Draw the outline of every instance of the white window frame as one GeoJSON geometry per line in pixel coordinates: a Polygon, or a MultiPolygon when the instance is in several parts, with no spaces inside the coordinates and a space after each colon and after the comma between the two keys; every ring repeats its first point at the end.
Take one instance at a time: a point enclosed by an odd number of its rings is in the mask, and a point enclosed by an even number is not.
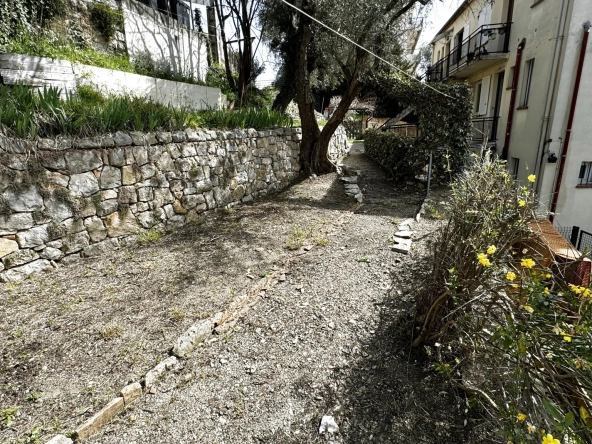
{"type": "Polygon", "coordinates": [[[533,58],[526,61],[524,67],[524,77],[521,94],[520,107],[527,107],[528,105],[532,84],[532,80],[534,68],[535,59],[533,58]]]}

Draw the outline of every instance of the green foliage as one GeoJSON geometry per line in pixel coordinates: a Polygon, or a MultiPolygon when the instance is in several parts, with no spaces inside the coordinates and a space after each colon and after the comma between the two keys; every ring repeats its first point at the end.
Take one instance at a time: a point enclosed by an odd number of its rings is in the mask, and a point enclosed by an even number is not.
{"type": "Polygon", "coordinates": [[[530,227],[537,223],[535,211],[538,205],[532,185],[519,187],[508,175],[505,162],[475,158],[472,164],[454,183],[452,197],[448,205],[449,221],[439,232],[435,247],[431,273],[417,300],[418,318],[422,327],[413,345],[435,343],[437,363],[436,368],[469,393],[473,403],[488,412],[485,416],[499,432],[504,442],[523,443],[539,443],[542,429],[561,438],[567,436],[574,443],[592,442],[592,402],[588,395],[592,389],[592,288],[567,284],[578,264],[554,262],[551,269],[546,267],[544,252],[549,249],[534,236],[530,227]]]}
{"type": "Polygon", "coordinates": [[[93,25],[103,36],[107,42],[111,41],[117,31],[122,31],[124,24],[124,20],[123,13],[120,11],[112,8],[107,5],[100,3],[93,3],[90,8],[90,20],[93,25]]]}
{"type": "Polygon", "coordinates": [[[191,75],[187,75],[173,71],[168,63],[161,60],[155,61],[149,52],[144,52],[136,55],[133,61],[133,66],[136,73],[147,76],[169,80],[200,85],[206,85],[206,83],[195,78],[191,75]]]}
{"type": "Polygon", "coordinates": [[[107,55],[86,47],[81,47],[75,43],[62,38],[58,37],[51,33],[45,32],[34,33],[24,32],[13,38],[4,45],[4,51],[8,53],[26,54],[33,56],[46,57],[70,61],[99,67],[127,72],[135,72],[134,67],[127,57],[113,54],[107,55]]]}
{"type": "Polygon", "coordinates": [[[377,161],[384,167],[391,171],[394,176],[402,179],[411,178],[422,171],[426,163],[426,159],[422,156],[418,159],[415,148],[415,138],[401,136],[395,133],[384,132],[379,130],[369,130],[364,133],[364,146],[366,154],[377,161]]]}
{"type": "Polygon", "coordinates": [[[31,32],[41,27],[45,26],[56,17],[65,15],[66,4],[65,0],[15,0],[0,2],[0,45],[4,44],[9,40],[23,33],[31,32]]]}
{"type": "MultiPolygon", "coordinates": [[[[235,101],[237,97],[235,93],[231,88],[228,82],[226,75],[224,66],[219,64],[213,64],[209,69],[206,75],[206,85],[218,88],[226,95],[229,102],[235,101]]],[[[238,74],[234,73],[233,76],[238,80],[238,74]]]]}
{"type": "Polygon", "coordinates": [[[1,411],[0,412],[0,422],[4,423],[4,426],[8,427],[12,422],[20,409],[19,407],[10,407],[12,408],[7,408],[1,411]]]}
{"type": "Polygon", "coordinates": [[[449,173],[455,175],[462,171],[469,149],[469,142],[471,134],[471,91],[469,85],[464,83],[457,83],[449,86],[440,84],[431,85],[442,94],[428,88],[423,84],[406,79],[393,76],[377,76],[373,81],[386,96],[398,101],[402,107],[413,106],[420,122],[418,138],[412,139],[392,134],[384,135],[377,130],[365,132],[365,146],[368,154],[400,178],[413,177],[423,172],[430,154],[433,156],[433,166],[435,174],[442,175],[449,173]]]}
{"type": "Polygon", "coordinates": [[[287,127],[292,125],[292,119],[288,116],[274,111],[250,109],[228,110],[206,110],[191,112],[157,104],[141,98],[125,96],[115,96],[105,97],[87,86],[81,86],[77,95],[61,101],[59,89],[53,88],[45,88],[39,91],[20,85],[11,87],[0,85],[0,127],[22,138],[39,136],[50,137],[59,134],[66,134],[80,136],[91,136],[120,130],[137,131],[170,131],[203,126],[222,129],[247,128],[263,129],[277,127],[287,127]]]}

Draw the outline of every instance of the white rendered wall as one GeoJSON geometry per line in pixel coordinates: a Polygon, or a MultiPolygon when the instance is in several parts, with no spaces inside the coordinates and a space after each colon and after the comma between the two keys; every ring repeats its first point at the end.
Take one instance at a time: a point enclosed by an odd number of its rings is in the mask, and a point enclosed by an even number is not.
{"type": "Polygon", "coordinates": [[[86,65],[74,64],[74,73],[80,84],[87,84],[92,86],[103,94],[128,95],[145,98],[154,102],[180,109],[183,108],[192,110],[212,108],[220,109],[222,97],[220,89],[197,85],[154,78],[135,74],[95,67],[86,65]]]}
{"type": "Polygon", "coordinates": [[[122,4],[124,15],[124,24],[126,43],[129,55],[132,60],[148,52],[154,61],[160,61],[169,65],[172,71],[186,75],[190,75],[199,80],[204,80],[208,69],[207,58],[207,37],[185,27],[181,25],[175,20],[158,11],[133,0],[123,0],[122,4]]]}

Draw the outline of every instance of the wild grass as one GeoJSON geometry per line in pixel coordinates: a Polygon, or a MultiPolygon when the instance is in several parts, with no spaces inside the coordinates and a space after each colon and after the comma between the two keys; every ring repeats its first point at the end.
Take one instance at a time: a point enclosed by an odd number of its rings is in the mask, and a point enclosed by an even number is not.
{"type": "Polygon", "coordinates": [[[56,88],[47,88],[37,90],[21,85],[10,86],[0,85],[0,129],[22,138],[49,137],[62,134],[84,137],[125,130],[130,131],[169,131],[203,127],[220,129],[253,128],[258,130],[275,127],[291,126],[292,120],[288,116],[274,111],[251,109],[227,110],[206,110],[198,111],[180,110],[154,103],[142,98],[126,96],[103,96],[88,86],[79,87],[77,95],[70,96],[65,100],[60,99],[60,90],[56,88]]]}

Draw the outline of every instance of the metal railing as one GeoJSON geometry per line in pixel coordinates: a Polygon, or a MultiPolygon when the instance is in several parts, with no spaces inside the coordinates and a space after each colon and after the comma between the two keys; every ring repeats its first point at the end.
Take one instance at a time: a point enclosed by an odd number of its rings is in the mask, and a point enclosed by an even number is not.
{"type": "Polygon", "coordinates": [[[430,67],[427,71],[427,78],[428,82],[439,82],[444,81],[465,67],[478,60],[483,59],[485,55],[504,53],[509,52],[509,39],[511,27],[511,23],[502,23],[498,24],[482,25],[472,34],[452,49],[448,55],[430,67]]]}
{"type": "Polygon", "coordinates": [[[579,251],[592,251],[592,233],[586,231],[581,229],[577,225],[572,227],[555,227],[559,234],[567,240],[579,251]]]}
{"type": "Polygon", "coordinates": [[[477,118],[472,120],[473,130],[472,142],[476,143],[480,143],[484,141],[486,136],[489,142],[497,140],[497,132],[498,126],[499,116],[496,117],[477,118]]]}

